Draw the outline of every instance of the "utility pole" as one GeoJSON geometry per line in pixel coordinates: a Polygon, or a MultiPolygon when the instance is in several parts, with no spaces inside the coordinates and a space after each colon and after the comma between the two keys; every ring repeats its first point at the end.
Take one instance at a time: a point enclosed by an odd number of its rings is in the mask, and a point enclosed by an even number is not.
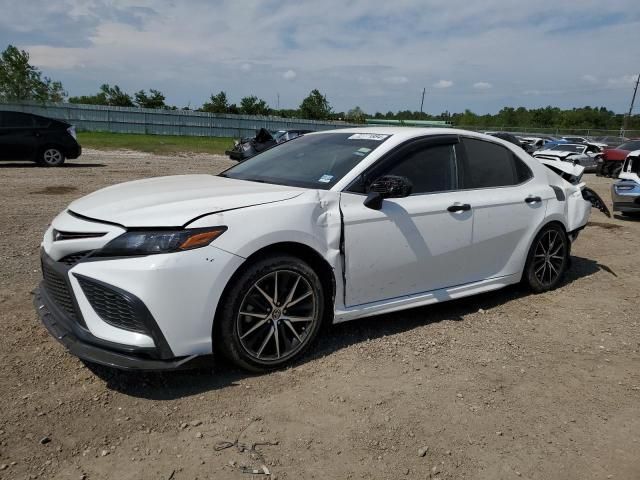
{"type": "Polygon", "coordinates": [[[631,102],[629,111],[627,115],[624,119],[623,128],[623,135],[625,135],[626,129],[627,131],[628,121],[631,117],[637,92],[639,83],[640,83],[640,73],[637,77],[633,94],[631,102]]]}
{"type": "Polygon", "coordinates": [[[281,109],[280,108],[280,95],[281,94],[277,93],[277,110],[281,109]]]}
{"type": "Polygon", "coordinates": [[[421,103],[420,112],[422,118],[423,113],[423,109],[424,99],[426,91],[426,88],[423,88],[421,103]]]}

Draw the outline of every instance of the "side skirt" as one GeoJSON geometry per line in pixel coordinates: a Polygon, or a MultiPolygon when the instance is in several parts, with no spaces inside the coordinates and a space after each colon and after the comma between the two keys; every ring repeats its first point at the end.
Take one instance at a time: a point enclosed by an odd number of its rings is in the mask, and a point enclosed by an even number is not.
{"type": "Polygon", "coordinates": [[[461,298],[502,288],[520,282],[521,274],[514,274],[506,276],[488,279],[473,283],[405,296],[354,306],[343,309],[336,309],[333,323],[335,324],[366,317],[389,313],[401,310],[433,304],[461,298]]]}

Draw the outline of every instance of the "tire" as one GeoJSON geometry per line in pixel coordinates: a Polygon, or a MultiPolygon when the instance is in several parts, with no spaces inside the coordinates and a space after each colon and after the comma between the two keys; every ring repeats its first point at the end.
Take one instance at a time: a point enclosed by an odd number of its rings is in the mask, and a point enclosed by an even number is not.
{"type": "Polygon", "coordinates": [[[65,161],[65,157],[63,153],[59,148],[55,147],[45,147],[41,152],[38,159],[37,163],[41,166],[46,167],[57,167],[62,165],[65,161]]]}
{"type": "Polygon", "coordinates": [[[299,359],[317,339],[324,316],[325,294],[319,276],[307,263],[296,257],[285,255],[277,255],[249,265],[230,283],[222,300],[221,309],[215,320],[213,332],[213,341],[217,351],[237,366],[253,372],[264,372],[280,368],[299,359]]]}
{"type": "Polygon", "coordinates": [[[529,252],[523,275],[523,280],[534,293],[542,293],[556,288],[563,278],[570,263],[570,243],[562,226],[554,223],[546,226],[536,235],[529,252]]]}

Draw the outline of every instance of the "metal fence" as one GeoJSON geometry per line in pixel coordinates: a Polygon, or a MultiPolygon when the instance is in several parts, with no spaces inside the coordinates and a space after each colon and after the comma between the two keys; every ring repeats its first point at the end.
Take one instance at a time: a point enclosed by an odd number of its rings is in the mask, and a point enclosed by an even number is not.
{"type": "Polygon", "coordinates": [[[145,109],[140,108],[73,104],[67,103],[37,104],[33,103],[0,103],[0,110],[25,112],[63,120],[76,126],[79,131],[192,136],[227,137],[242,137],[253,136],[258,129],[263,127],[269,130],[304,129],[315,131],[349,127],[354,125],[344,122],[337,122],[282,118],[282,117],[218,114],[201,112],[177,110],[145,109]]]}
{"type": "MultiPolygon", "coordinates": [[[[76,126],[79,131],[196,136],[223,137],[240,137],[253,136],[258,129],[263,127],[272,130],[294,129],[323,130],[357,126],[363,126],[337,121],[321,121],[279,117],[219,114],[178,110],[144,109],[132,107],[122,107],[74,104],[66,103],[38,104],[34,103],[0,103],[0,110],[22,111],[64,120],[76,126]]],[[[620,136],[621,130],[580,129],[576,128],[568,129],[500,126],[490,127],[464,126],[455,127],[476,131],[507,131],[517,133],[534,134],[596,136],[620,136]]],[[[629,137],[640,137],[640,130],[627,130],[623,135],[629,137]]]]}

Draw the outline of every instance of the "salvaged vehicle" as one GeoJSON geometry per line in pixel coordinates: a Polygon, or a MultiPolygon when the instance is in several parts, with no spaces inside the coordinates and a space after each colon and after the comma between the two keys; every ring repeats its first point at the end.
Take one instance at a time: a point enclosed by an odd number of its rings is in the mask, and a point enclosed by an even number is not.
{"type": "Polygon", "coordinates": [[[586,171],[592,172],[596,172],[599,164],[598,160],[601,158],[602,153],[600,148],[594,145],[588,144],[573,144],[566,143],[562,144],[557,144],[550,147],[546,147],[533,153],[533,156],[538,159],[543,158],[560,160],[570,162],[584,167],[586,171]]]}
{"type": "Polygon", "coordinates": [[[640,149],[640,139],[633,139],[621,144],[615,148],[608,148],[604,149],[602,156],[603,161],[599,170],[599,173],[604,176],[613,177],[617,177],[621,170],[624,161],[630,152],[640,149]]]}
{"type": "Polygon", "coordinates": [[[613,205],[613,210],[618,211],[624,215],[635,215],[640,214],[640,149],[629,153],[618,176],[619,180],[614,183],[611,188],[613,205]]]}
{"type": "Polygon", "coordinates": [[[127,369],[167,369],[183,367],[199,356],[220,353],[244,369],[262,371],[280,367],[298,359],[318,337],[324,325],[422,306],[493,290],[523,281],[535,293],[557,288],[569,266],[571,244],[588,222],[594,200],[581,179],[583,167],[552,159],[549,168],[509,142],[465,130],[376,127],[314,132],[278,145],[218,175],[185,175],[144,179],[111,186],[74,201],[54,219],[43,237],[41,256],[44,278],[34,296],[35,306],[47,330],[77,356],[91,362],[127,369]]]}
{"type": "Polygon", "coordinates": [[[238,161],[243,161],[273,146],[290,140],[304,134],[312,132],[311,130],[280,130],[274,133],[262,127],[253,138],[249,137],[243,138],[236,142],[233,148],[224,152],[232,159],[238,161]]]}

